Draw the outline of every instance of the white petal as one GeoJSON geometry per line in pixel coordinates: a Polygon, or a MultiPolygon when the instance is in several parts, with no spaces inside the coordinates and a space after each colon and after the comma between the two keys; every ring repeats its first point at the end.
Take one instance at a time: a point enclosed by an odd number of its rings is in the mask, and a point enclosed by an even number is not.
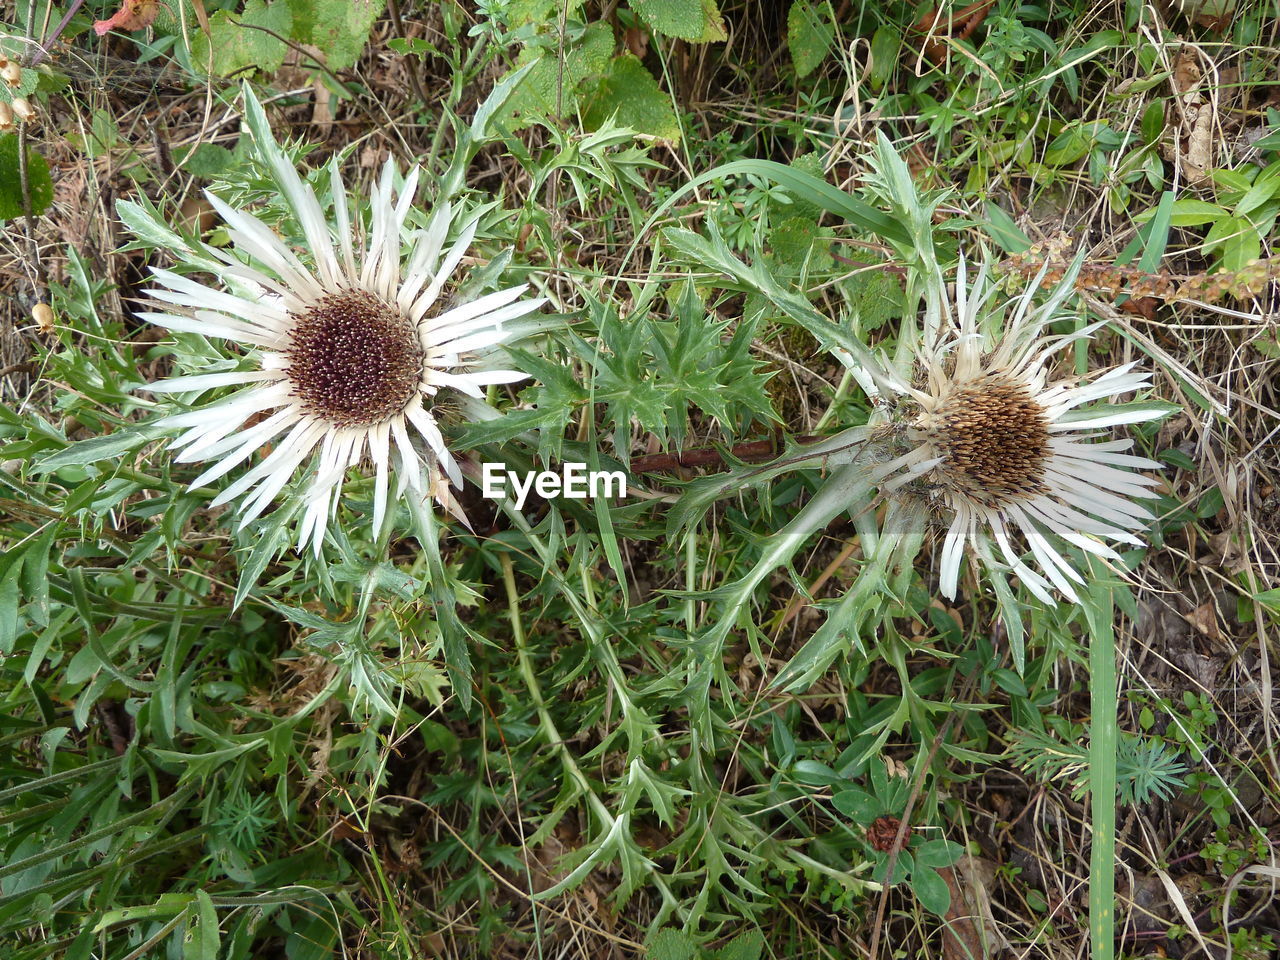
{"type": "Polygon", "coordinates": [[[969,522],[968,511],[957,511],[948,530],[941,553],[940,568],[940,588],[943,595],[950,599],[954,599],[957,591],[960,566],[963,556],[969,522]]]}
{"type": "Polygon", "coordinates": [[[214,337],[271,348],[279,346],[282,339],[277,335],[268,335],[255,328],[234,319],[206,311],[200,311],[196,317],[188,317],[175,314],[151,312],[140,312],[135,315],[141,320],[176,331],[214,337]]]}
{"type": "Polygon", "coordinates": [[[1039,514],[1052,519],[1059,525],[1059,529],[1069,529],[1080,533],[1106,537],[1119,542],[1134,544],[1142,543],[1139,539],[1125,530],[1100,521],[1067,504],[1056,501],[1044,495],[1028,502],[1027,507],[1039,514]]]}
{"type": "Polygon", "coordinates": [[[478,219],[473,218],[464,228],[460,236],[448,252],[427,289],[414,302],[409,311],[409,320],[413,323],[419,322],[437,299],[459,263],[471,245],[478,227],[478,219]]]}
{"type": "Polygon", "coordinates": [[[468,382],[477,386],[485,386],[493,384],[499,384],[516,383],[529,379],[531,375],[518,370],[495,369],[465,373],[457,373],[451,374],[455,379],[468,382]]]}
{"type": "Polygon", "coordinates": [[[236,210],[206,190],[206,196],[227,225],[227,233],[238,248],[272,269],[284,284],[309,299],[316,299],[324,291],[312,275],[276,235],[259,219],[245,212],[236,210]]]}
{"type": "Polygon", "coordinates": [[[432,416],[419,405],[411,403],[404,411],[405,418],[414,425],[426,440],[429,446],[436,456],[441,459],[449,457],[449,451],[442,435],[432,416]]]}
{"type": "Polygon", "coordinates": [[[410,440],[402,417],[394,417],[389,422],[400,464],[396,496],[401,496],[407,487],[420,496],[423,492],[421,469],[421,460],[410,440]]]}
{"type": "Polygon", "coordinates": [[[235,317],[252,326],[260,327],[266,332],[282,333],[287,329],[288,321],[287,314],[275,305],[279,302],[265,298],[250,300],[217,290],[167,270],[152,268],[154,275],[166,288],[151,288],[146,292],[153,298],[169,303],[203,309],[209,309],[235,317]]]}
{"type": "MultiPolygon", "coordinates": [[[[459,324],[463,324],[506,306],[519,298],[528,288],[528,283],[488,294],[423,321],[419,327],[423,332],[436,331],[459,324]]],[[[440,342],[438,339],[424,338],[424,344],[440,342]]],[[[545,298],[539,303],[546,303],[545,298]]]]}
{"type": "Polygon", "coordinates": [[[201,445],[186,452],[180,460],[210,459],[226,450],[236,448],[195,479],[190,486],[195,489],[203,486],[227,473],[268,441],[297,422],[298,414],[296,410],[284,409],[259,425],[209,446],[201,445]]]}
{"type": "Polygon", "coordinates": [[[1001,549],[1006,561],[1021,580],[1038,599],[1050,605],[1056,604],[1048,583],[1038,574],[1024,563],[1010,545],[1003,523],[999,517],[995,517],[990,523],[990,528],[1001,549]]]}
{"type": "Polygon", "coordinates": [[[348,281],[354,282],[357,276],[353,250],[353,231],[350,219],[346,190],[335,158],[330,165],[330,179],[332,200],[334,205],[335,223],[342,269],[348,281]]]}
{"type": "Polygon", "coordinates": [[[251,388],[195,410],[163,418],[156,424],[166,429],[173,429],[233,421],[237,425],[253,414],[282,405],[288,400],[289,393],[288,388],[278,383],[273,383],[267,386],[251,388]]]}
{"type": "MultiPolygon", "coordinates": [[[[500,308],[489,313],[462,323],[451,322],[432,328],[422,336],[423,346],[448,348],[456,351],[455,343],[457,338],[464,337],[471,331],[479,332],[489,327],[499,327],[506,322],[526,315],[537,310],[549,301],[545,298],[536,298],[530,300],[522,301],[500,308]]],[[[443,315],[437,319],[446,320],[463,308],[458,308],[443,315]]]]}
{"type": "Polygon", "coordinates": [[[436,265],[452,219],[453,209],[451,204],[447,202],[434,209],[425,231],[419,231],[412,253],[404,271],[404,280],[397,294],[397,305],[407,316],[418,294],[434,275],[436,265]]]}
{"type": "Polygon", "coordinates": [[[297,424],[271,454],[255,467],[240,477],[225,489],[211,502],[210,507],[220,506],[236,498],[267,476],[283,477],[283,482],[287,482],[298,463],[313,450],[327,426],[317,421],[304,421],[297,424]]]}
{"type": "Polygon", "coordinates": [[[428,368],[424,373],[423,384],[431,388],[450,387],[462,393],[482,400],[485,395],[478,385],[464,375],[456,375],[440,370],[428,368]]]}
{"type": "Polygon", "coordinates": [[[1117,441],[1113,443],[1099,443],[1089,444],[1072,442],[1071,438],[1061,437],[1053,437],[1049,443],[1054,454],[1071,457],[1075,459],[1135,468],[1139,469],[1162,470],[1164,465],[1156,461],[1141,457],[1112,452],[1113,449],[1129,449],[1133,445],[1131,440],[1117,441]]]}
{"type": "Polygon", "coordinates": [[[458,338],[447,343],[434,346],[430,349],[428,357],[457,356],[465,353],[481,351],[501,343],[510,336],[509,332],[501,327],[497,327],[482,332],[469,334],[458,338]]]}
{"type": "Polygon", "coordinates": [[[159,380],[140,388],[155,394],[197,392],[217,387],[270,380],[281,380],[280,375],[272,371],[233,371],[213,374],[199,374],[159,380]]]}
{"type": "Polygon", "coordinates": [[[434,420],[425,409],[411,404],[405,411],[406,416],[425,437],[438,463],[444,470],[450,482],[459,487],[463,485],[462,473],[456,461],[449,452],[442,436],[434,420]]]}
{"type": "Polygon", "coordinates": [[[381,529],[385,512],[387,497],[387,482],[389,443],[389,426],[385,422],[375,426],[370,433],[369,439],[370,455],[375,467],[373,513],[373,534],[376,539],[381,529]]]}
{"type": "Polygon", "coordinates": [[[302,228],[307,247],[315,261],[320,282],[331,290],[339,285],[339,272],[328,228],[313,189],[298,174],[295,168],[289,164],[282,154],[267,150],[267,159],[297,221],[302,228]]]}
{"type": "Polygon", "coordinates": [[[1082,510],[1129,529],[1143,529],[1154,515],[1139,504],[1117,497],[1083,484],[1059,487],[1056,492],[1059,499],[1082,510]]]}
{"type": "Polygon", "coordinates": [[[1093,415],[1086,414],[1079,419],[1069,419],[1075,415],[1070,414],[1056,422],[1050,424],[1048,429],[1051,434],[1071,430],[1089,429],[1144,422],[1163,417],[1167,411],[1157,409],[1153,410],[1134,409],[1130,410],[1093,415]]]}

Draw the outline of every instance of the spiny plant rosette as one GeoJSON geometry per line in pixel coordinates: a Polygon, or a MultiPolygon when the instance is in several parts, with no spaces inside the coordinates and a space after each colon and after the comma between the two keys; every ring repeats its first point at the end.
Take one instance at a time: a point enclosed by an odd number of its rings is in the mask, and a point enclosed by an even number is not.
{"type": "Polygon", "coordinates": [[[1082,405],[1110,400],[1146,387],[1150,378],[1131,362],[1091,377],[1055,376],[1053,369],[1062,349],[1091,335],[1101,322],[1061,336],[1044,336],[1046,324],[1065,317],[1058,311],[1073,281],[1067,278],[1040,308],[1032,309],[1032,288],[1017,300],[1011,319],[999,330],[999,313],[990,303],[996,292],[983,269],[969,289],[963,261],[957,273],[955,312],[946,307],[941,318],[926,318],[923,343],[906,364],[861,370],[859,378],[881,408],[869,439],[883,441],[896,455],[884,473],[882,489],[914,491],[939,505],[949,524],[940,555],[941,590],[954,599],[966,543],[990,563],[993,539],[1005,562],[1040,600],[1053,603],[1052,587],[1073,601],[1083,578],[1059,547],[1063,541],[1104,559],[1120,559],[1106,541],[1134,544],[1153,515],[1138,500],[1151,498],[1157,481],[1132,470],[1159,469],[1159,463],[1127,453],[1132,439],[1097,441],[1102,429],[1160,418],[1164,410],[1136,404],[1081,411],[1082,405]],[[1042,574],[1022,560],[1015,533],[1026,543],[1042,574]]]}
{"type": "Polygon", "coordinates": [[[408,228],[420,171],[412,169],[397,190],[395,168],[389,160],[366,200],[370,220],[352,219],[345,188],[335,166],[331,167],[332,231],[311,185],[305,183],[273,139],[261,106],[246,88],[246,117],[257,146],[309,250],[310,267],[261,220],[208,194],[233,244],[228,252],[200,244],[177,254],[219,275],[228,289],[207,285],[168,270],[153,269],[160,286],[147,292],[168,309],[140,316],[163,327],[231,340],[247,347],[252,369],[190,375],[153,383],[146,388],[155,394],[191,394],[230,385],[241,388],[226,399],[160,420],[161,427],[185,431],[172,442],[180,462],[211,462],[191,486],[210,484],[270,444],[275,448],[213,499],[213,507],[243,496],[241,528],[261,514],[309,458],[314,467],[302,491],[304,510],[298,533],[300,549],[311,543],[318,557],[327,525],[339,501],[345,474],[367,458],[374,467],[373,530],[380,531],[386,510],[392,459],[398,476],[394,496],[432,497],[465,523],[448,485],[462,485],[462,474],[437,424],[436,403],[445,388],[482,400],[484,386],[522,381],[526,373],[488,366],[493,349],[511,336],[507,324],[540,308],[545,299],[520,299],[527,286],[509,288],[442,310],[444,289],[475,237],[476,218],[463,222],[451,246],[445,245],[458,211],[447,201],[435,208],[421,231],[408,228]]]}

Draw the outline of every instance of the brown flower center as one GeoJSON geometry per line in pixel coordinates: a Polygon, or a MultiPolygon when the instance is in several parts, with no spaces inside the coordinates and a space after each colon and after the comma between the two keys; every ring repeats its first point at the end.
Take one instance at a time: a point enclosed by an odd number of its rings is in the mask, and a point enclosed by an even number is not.
{"type": "Polygon", "coordinates": [[[419,389],[425,355],[413,327],[398,309],[366,291],[348,290],[328,295],[297,316],[286,355],[289,363],[286,372],[295,393],[308,412],[338,427],[371,426],[400,413],[419,389]]]}
{"type": "Polygon", "coordinates": [[[984,506],[996,508],[1011,501],[1031,498],[1045,492],[1044,473],[1050,450],[1048,426],[1044,410],[1023,385],[995,376],[957,386],[924,424],[930,440],[944,460],[937,468],[950,488],[984,506]]]}

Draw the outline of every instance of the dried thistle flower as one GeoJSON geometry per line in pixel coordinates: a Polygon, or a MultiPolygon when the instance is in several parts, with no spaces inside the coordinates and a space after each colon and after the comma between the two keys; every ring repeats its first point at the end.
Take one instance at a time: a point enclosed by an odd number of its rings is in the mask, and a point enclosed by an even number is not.
{"type": "Polygon", "coordinates": [[[954,599],[965,546],[972,546],[984,560],[993,561],[992,539],[1004,560],[1039,599],[1053,603],[1053,587],[1075,602],[1083,578],[1058,546],[1065,541],[1102,558],[1120,559],[1106,541],[1134,544],[1153,515],[1139,500],[1152,498],[1158,481],[1133,471],[1159,469],[1159,463],[1127,453],[1131,439],[1096,441],[1103,429],[1157,419],[1165,410],[1136,405],[1081,412],[1077,407],[1138,391],[1150,381],[1132,362],[1092,377],[1055,376],[1050,366],[1061,349],[1090,336],[1101,322],[1062,336],[1047,336],[1044,330],[1073,286],[1069,276],[1040,308],[1031,309],[1035,284],[1019,299],[1012,319],[1000,331],[988,321],[998,316],[989,303],[994,293],[984,268],[969,289],[963,262],[956,281],[956,312],[927,320],[922,344],[904,368],[854,369],[866,390],[881,402],[881,424],[876,433],[898,456],[877,471],[886,490],[905,489],[928,495],[949,522],[940,557],[941,593],[954,599]],[[1027,544],[1040,572],[1024,562],[1014,542],[1019,537],[1027,544]]]}
{"type": "Polygon", "coordinates": [[[358,209],[370,210],[370,225],[352,217],[345,189],[335,167],[331,171],[336,224],[326,224],[318,199],[275,144],[259,103],[246,91],[247,120],[278,187],[304,237],[310,266],[258,218],[207,194],[233,242],[231,252],[200,245],[191,258],[220,267],[224,284],[206,284],[169,270],[152,269],[159,284],[148,293],[164,310],[139,315],[156,325],[244,344],[250,364],[243,369],[185,376],[149,384],[154,394],[197,394],[222,385],[240,388],[229,397],[159,421],[165,427],[185,430],[173,443],[179,462],[208,461],[211,466],[192,482],[194,488],[213,482],[271,444],[275,448],[214,498],[212,507],[243,497],[241,528],[259,516],[309,460],[315,468],[303,489],[305,507],[298,535],[300,547],[311,544],[317,556],[348,471],[368,458],[374,467],[373,528],[380,530],[388,501],[388,475],[394,462],[399,483],[393,495],[431,496],[465,522],[448,484],[462,484],[462,476],[433,415],[440,392],[452,390],[483,400],[483,387],[526,379],[527,373],[485,365],[486,353],[510,336],[506,323],[537,310],[546,300],[521,298],[527,286],[510,287],[451,308],[441,308],[445,288],[472,242],[478,225],[474,218],[456,224],[458,211],[447,202],[435,209],[424,231],[410,231],[406,224],[420,175],[415,168],[397,191],[391,162],[358,209]],[[225,289],[227,280],[246,293],[225,289]]]}

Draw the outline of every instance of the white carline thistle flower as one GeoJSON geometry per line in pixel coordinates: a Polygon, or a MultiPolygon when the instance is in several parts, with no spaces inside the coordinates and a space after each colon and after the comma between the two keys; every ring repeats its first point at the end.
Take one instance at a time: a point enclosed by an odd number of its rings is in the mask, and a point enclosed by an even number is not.
{"type": "Polygon", "coordinates": [[[963,260],[956,275],[956,308],[926,319],[924,335],[904,374],[888,364],[871,367],[845,359],[865,390],[881,405],[868,436],[886,439],[899,455],[875,469],[883,491],[909,485],[936,496],[950,519],[939,561],[942,594],[954,600],[966,544],[991,563],[993,539],[1005,561],[1037,598],[1053,604],[1052,587],[1074,602],[1078,599],[1073,585],[1086,582],[1057,545],[1063,541],[1107,560],[1121,559],[1105,541],[1135,545],[1153,514],[1136,500],[1154,498],[1157,481],[1131,470],[1160,469],[1160,463],[1126,453],[1133,440],[1097,440],[1105,428],[1157,419],[1167,411],[1138,405],[1093,412],[1076,410],[1082,405],[1115,398],[1149,385],[1149,376],[1128,363],[1091,378],[1052,378],[1051,365],[1058,352],[1102,327],[1100,322],[1066,335],[1045,337],[1043,332],[1072,288],[1073,270],[1041,307],[1031,309],[1038,278],[1019,299],[1014,314],[999,333],[981,327],[996,288],[988,285],[985,266],[969,289],[963,260]],[[1025,563],[1014,543],[1024,540],[1042,573],[1025,563]]]}
{"type": "Polygon", "coordinates": [[[485,354],[510,336],[505,324],[541,308],[546,299],[520,299],[528,285],[508,288],[442,311],[444,289],[475,237],[477,219],[466,221],[451,246],[444,245],[458,211],[447,201],[434,209],[424,229],[404,234],[420,175],[412,168],[398,191],[393,186],[395,167],[389,160],[368,198],[369,225],[351,217],[346,191],[335,164],[330,169],[335,223],[331,232],[313,188],[303,181],[273,139],[260,105],[246,87],[246,120],[309,250],[310,267],[261,220],[206,193],[232,240],[231,252],[200,245],[197,254],[249,293],[238,293],[153,267],[159,286],[147,291],[166,311],[138,314],[141,318],[170,329],[221,338],[244,345],[253,369],[184,376],[152,383],[146,389],[155,394],[194,393],[231,385],[243,388],[220,401],[160,420],[158,426],[185,431],[171,443],[180,462],[207,461],[212,465],[192,482],[193,489],[219,479],[269,443],[275,448],[217,495],[211,507],[241,498],[240,528],[259,517],[313,453],[314,471],[302,489],[306,507],[298,531],[299,550],[311,543],[317,556],[348,471],[368,457],[374,469],[372,526],[376,534],[384,521],[393,453],[398,482],[393,496],[432,497],[465,522],[448,484],[461,486],[462,476],[431,411],[434,398],[446,387],[482,400],[484,386],[522,381],[528,374],[511,369],[484,369],[485,354]],[[408,427],[422,437],[420,450],[408,427]],[[411,248],[402,262],[402,244],[411,248]]]}

